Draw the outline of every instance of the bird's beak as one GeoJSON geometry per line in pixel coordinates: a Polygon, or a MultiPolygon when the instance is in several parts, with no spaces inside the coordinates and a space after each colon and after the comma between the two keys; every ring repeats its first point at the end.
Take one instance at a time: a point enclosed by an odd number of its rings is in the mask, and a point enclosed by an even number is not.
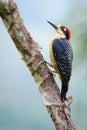
{"type": "Polygon", "coordinates": [[[58,27],[49,21],[47,21],[49,24],[57,30],[58,28],[58,27]]]}

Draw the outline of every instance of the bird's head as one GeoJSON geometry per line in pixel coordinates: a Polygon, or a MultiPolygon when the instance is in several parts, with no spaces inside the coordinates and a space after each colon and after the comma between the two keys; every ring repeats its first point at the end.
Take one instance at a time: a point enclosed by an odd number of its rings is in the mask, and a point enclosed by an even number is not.
{"type": "Polygon", "coordinates": [[[61,25],[58,25],[58,26],[54,24],[49,21],[47,21],[50,25],[56,29],[57,33],[60,38],[65,38],[69,40],[70,40],[71,32],[69,28],[65,26],[61,25]]]}

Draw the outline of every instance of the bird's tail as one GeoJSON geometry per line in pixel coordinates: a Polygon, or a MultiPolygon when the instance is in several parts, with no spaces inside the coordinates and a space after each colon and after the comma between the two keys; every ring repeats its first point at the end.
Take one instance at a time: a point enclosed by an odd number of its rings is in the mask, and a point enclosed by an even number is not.
{"type": "Polygon", "coordinates": [[[66,100],[66,94],[68,90],[68,80],[67,80],[64,78],[62,78],[62,82],[61,95],[61,99],[62,101],[66,100]]]}

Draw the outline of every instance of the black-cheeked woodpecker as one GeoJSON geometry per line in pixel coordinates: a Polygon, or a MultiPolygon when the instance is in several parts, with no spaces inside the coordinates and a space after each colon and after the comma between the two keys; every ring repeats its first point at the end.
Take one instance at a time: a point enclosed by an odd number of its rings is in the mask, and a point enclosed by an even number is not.
{"type": "Polygon", "coordinates": [[[73,56],[73,52],[70,42],[69,43],[71,33],[69,28],[68,27],[59,25],[57,26],[52,23],[48,21],[47,21],[49,24],[55,28],[57,33],[55,37],[50,41],[50,54],[51,64],[54,68],[55,69],[55,73],[58,73],[60,77],[62,85],[61,90],[61,100],[64,102],[66,99],[66,92],[67,94],[70,79],[72,70],[72,64],[73,56]]]}

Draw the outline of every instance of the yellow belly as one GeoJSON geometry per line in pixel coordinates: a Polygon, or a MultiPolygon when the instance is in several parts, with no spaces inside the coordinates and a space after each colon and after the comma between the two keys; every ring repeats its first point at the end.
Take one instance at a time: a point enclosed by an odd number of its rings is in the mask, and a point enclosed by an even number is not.
{"type": "Polygon", "coordinates": [[[50,47],[49,45],[50,51],[50,56],[51,64],[54,65],[56,64],[56,62],[54,58],[52,47],[52,42],[50,42],[50,47]]]}
{"type": "Polygon", "coordinates": [[[54,58],[52,47],[52,43],[51,41],[49,46],[50,50],[50,56],[51,64],[53,65],[56,72],[56,73],[60,74],[59,73],[58,67],[54,58]]]}

